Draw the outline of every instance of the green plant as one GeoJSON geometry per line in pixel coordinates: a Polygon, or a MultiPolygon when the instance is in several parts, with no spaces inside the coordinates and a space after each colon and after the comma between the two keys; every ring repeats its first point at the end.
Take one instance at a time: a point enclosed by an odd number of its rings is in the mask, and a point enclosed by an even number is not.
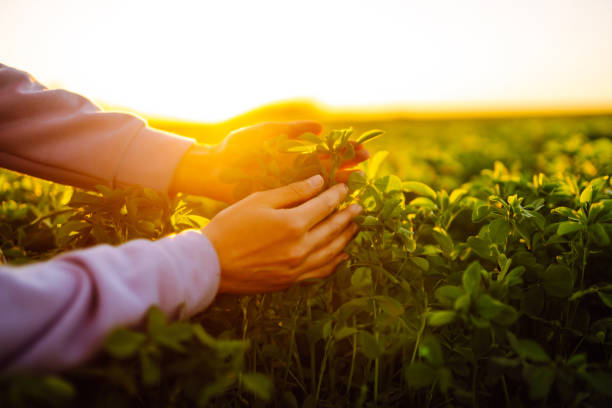
{"type": "MultiPolygon", "coordinates": [[[[222,406],[264,405],[297,407],[384,406],[608,406],[612,400],[612,271],[612,189],[605,162],[597,161],[612,152],[609,145],[597,139],[564,152],[575,163],[559,172],[520,172],[499,162],[469,177],[461,186],[448,191],[413,180],[404,181],[394,174],[378,176],[386,153],[378,151],[363,168],[365,176],[355,173],[349,177],[350,194],[346,201],[359,201],[365,210],[358,220],[362,230],[347,249],[352,256],[330,279],[295,286],[284,292],[253,296],[219,296],[210,308],[189,322],[167,324],[157,310],[150,312],[148,332],[121,330],[110,335],[104,355],[90,365],[56,377],[5,378],[0,385],[2,399],[13,394],[37,402],[36,395],[54,395],[59,404],[77,404],[91,394],[100,405],[112,399],[131,406],[191,406],[195,403],[222,406]],[[126,375],[131,379],[132,388],[121,382],[126,375]],[[200,397],[212,388],[211,399],[200,397]]],[[[138,190],[105,192],[88,194],[87,203],[76,193],[60,223],[92,223],[91,227],[70,229],[66,238],[52,222],[49,226],[59,244],[50,254],[71,246],[90,245],[109,236],[91,232],[97,229],[119,231],[107,240],[114,243],[141,236],[152,238],[204,222],[199,216],[212,212],[203,202],[180,196],[171,199],[138,190]],[[143,220],[153,223],[153,228],[143,228],[143,220]],[[131,199],[144,205],[126,205],[131,199]],[[91,214],[104,214],[99,220],[91,214]]],[[[329,182],[349,143],[348,131],[336,131],[324,138],[307,135],[295,143],[274,142],[267,154],[281,158],[282,151],[301,152],[295,174],[275,174],[287,182],[304,175],[299,171],[326,172],[329,182]]],[[[262,159],[260,177],[275,176],[273,160],[262,159]]],[[[536,152],[539,157],[559,157],[557,144],[543,144],[547,150],[536,152]]],[[[267,182],[256,178],[247,190],[265,187],[267,182]]],[[[17,231],[22,225],[18,216],[11,224],[17,231]]],[[[19,176],[10,176],[12,183],[19,185],[19,176]]],[[[8,206],[3,216],[14,214],[8,206]]]]}

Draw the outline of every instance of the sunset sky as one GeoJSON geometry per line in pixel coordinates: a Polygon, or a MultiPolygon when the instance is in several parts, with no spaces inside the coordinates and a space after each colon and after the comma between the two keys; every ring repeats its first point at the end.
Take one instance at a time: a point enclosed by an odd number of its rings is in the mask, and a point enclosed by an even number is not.
{"type": "Polygon", "coordinates": [[[28,71],[48,85],[65,87],[101,102],[151,114],[203,121],[223,120],[268,102],[297,98],[311,98],[334,107],[398,107],[415,110],[484,110],[582,108],[612,108],[612,0],[554,1],[358,1],[319,0],[299,1],[172,1],[116,0],[93,1],[53,0],[0,0],[0,62],[28,71]]]}

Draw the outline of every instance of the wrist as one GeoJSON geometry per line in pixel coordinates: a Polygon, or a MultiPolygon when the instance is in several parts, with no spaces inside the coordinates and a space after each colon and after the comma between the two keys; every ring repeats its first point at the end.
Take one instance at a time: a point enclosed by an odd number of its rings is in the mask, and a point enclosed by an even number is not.
{"type": "Polygon", "coordinates": [[[169,190],[170,193],[176,193],[181,192],[189,194],[208,196],[209,185],[211,176],[216,166],[215,163],[215,147],[201,144],[193,144],[185,154],[177,166],[172,179],[169,190]]]}

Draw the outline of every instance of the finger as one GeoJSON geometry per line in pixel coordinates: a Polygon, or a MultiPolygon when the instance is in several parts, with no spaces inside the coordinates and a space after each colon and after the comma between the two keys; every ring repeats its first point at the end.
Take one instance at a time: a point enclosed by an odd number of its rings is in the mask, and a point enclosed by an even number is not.
{"type": "Polygon", "coordinates": [[[286,135],[289,138],[296,138],[305,133],[311,132],[309,133],[320,134],[322,131],[322,126],[319,122],[308,120],[299,120],[301,121],[285,122],[267,122],[260,125],[259,126],[258,132],[261,138],[277,137],[282,134],[286,135]]]}
{"type": "Polygon", "coordinates": [[[315,226],[311,231],[307,233],[304,239],[306,244],[309,249],[309,252],[320,247],[336,238],[363,209],[358,204],[354,204],[335,214],[328,219],[315,226]]]}
{"type": "Polygon", "coordinates": [[[337,172],[336,175],[336,181],[344,183],[347,183],[350,175],[351,174],[355,172],[360,173],[365,177],[365,173],[362,172],[364,171],[353,169],[349,170],[342,170],[337,172]]]}
{"type": "Polygon", "coordinates": [[[319,135],[322,131],[322,126],[319,122],[308,120],[301,120],[287,123],[286,134],[289,138],[294,138],[298,137],[303,134],[308,132],[313,133],[319,135]]]}
{"type": "Polygon", "coordinates": [[[320,192],[325,181],[321,175],[315,175],[305,180],[301,181],[277,188],[253,194],[250,198],[273,208],[285,208],[302,203],[310,199],[320,192]]]}
{"type": "Polygon", "coordinates": [[[340,254],[329,263],[328,264],[318,268],[310,271],[299,276],[296,280],[296,282],[299,282],[311,279],[322,279],[331,275],[339,264],[349,258],[349,254],[340,254]]]}
{"type": "Polygon", "coordinates": [[[317,196],[290,210],[290,216],[295,217],[304,221],[306,225],[306,230],[310,229],[332,213],[344,199],[348,192],[348,187],[344,184],[340,183],[333,186],[317,196]]]}
{"type": "Polygon", "coordinates": [[[305,271],[318,268],[328,263],[344,250],[344,249],[357,232],[359,228],[356,224],[353,223],[347,227],[328,244],[316,250],[306,257],[300,265],[298,269],[305,271]]]}

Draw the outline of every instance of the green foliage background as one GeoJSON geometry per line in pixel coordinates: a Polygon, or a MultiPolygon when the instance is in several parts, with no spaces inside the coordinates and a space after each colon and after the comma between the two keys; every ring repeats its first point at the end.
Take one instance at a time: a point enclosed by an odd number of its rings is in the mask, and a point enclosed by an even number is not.
{"type": "MultiPolygon", "coordinates": [[[[367,147],[375,154],[363,168],[368,178],[351,177],[352,198],[366,208],[360,217],[361,231],[347,250],[353,256],[331,278],[278,293],[254,296],[219,296],[210,308],[189,322],[168,322],[156,308],[150,311],[144,332],[121,329],[110,335],[103,354],[96,361],[58,376],[7,375],[0,380],[1,406],[229,406],[327,407],[356,406],[609,406],[612,401],[612,199],[612,117],[588,117],[517,120],[405,121],[358,123],[357,133],[375,127],[388,132],[367,147]]],[[[102,243],[118,244],[134,238],[157,238],[186,228],[201,227],[222,206],[209,200],[186,196],[168,197],[140,188],[84,192],[4,171],[0,175],[0,248],[7,262],[22,263],[44,259],[67,250],[102,243]]],[[[335,154],[344,154],[339,142],[331,142],[335,154]]],[[[346,123],[328,123],[326,128],[343,128],[346,123]]]]}

